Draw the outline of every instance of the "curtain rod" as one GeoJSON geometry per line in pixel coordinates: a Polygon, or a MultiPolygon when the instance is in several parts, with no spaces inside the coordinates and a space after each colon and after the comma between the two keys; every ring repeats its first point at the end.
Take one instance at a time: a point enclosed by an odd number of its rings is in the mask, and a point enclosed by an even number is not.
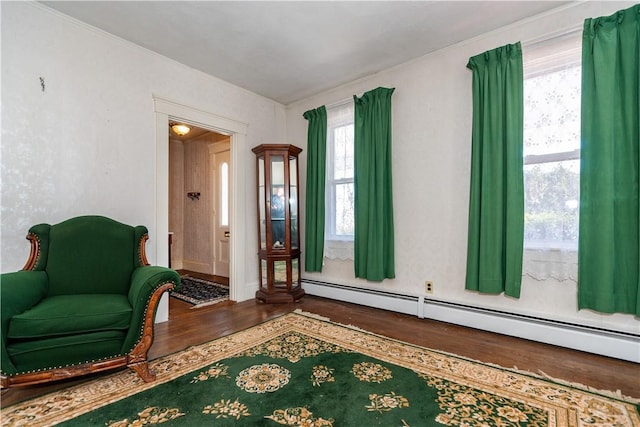
{"type": "Polygon", "coordinates": [[[347,104],[351,102],[353,102],[353,97],[349,97],[351,98],[346,98],[332,103],[330,104],[325,105],[325,108],[328,109],[339,107],[347,104]]]}
{"type": "Polygon", "coordinates": [[[583,30],[583,24],[576,24],[569,27],[540,36],[522,42],[522,47],[527,47],[541,43],[546,41],[552,39],[564,36],[579,31],[583,30]]]}

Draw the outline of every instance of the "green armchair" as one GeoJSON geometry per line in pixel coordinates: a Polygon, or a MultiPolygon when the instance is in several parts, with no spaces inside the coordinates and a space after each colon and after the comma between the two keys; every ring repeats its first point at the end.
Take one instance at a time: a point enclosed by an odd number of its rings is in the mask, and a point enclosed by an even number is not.
{"type": "Polygon", "coordinates": [[[30,228],[27,238],[31,243],[31,253],[23,270],[0,275],[1,363],[0,382],[1,388],[46,382],[126,366],[134,370],[146,382],[153,381],[156,376],[148,368],[147,353],[152,344],[155,313],[162,294],[180,285],[180,276],[172,269],[148,265],[144,247],[148,238],[146,226],[132,227],[101,216],[82,216],[54,225],[40,224],[30,228]]]}

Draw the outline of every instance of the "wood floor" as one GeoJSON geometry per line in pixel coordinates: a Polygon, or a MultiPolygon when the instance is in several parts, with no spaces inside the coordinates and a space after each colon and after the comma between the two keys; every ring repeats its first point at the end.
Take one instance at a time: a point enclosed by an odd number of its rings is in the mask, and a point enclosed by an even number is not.
{"type": "MultiPolygon", "coordinates": [[[[170,318],[168,322],[157,324],[155,328],[155,339],[148,356],[153,359],[241,330],[297,309],[324,316],[338,323],[353,325],[378,334],[426,347],[456,354],[484,362],[537,373],[543,372],[548,376],[586,385],[596,389],[619,390],[623,395],[640,398],[640,365],[633,363],[468,328],[338,301],[306,295],[299,303],[283,304],[264,304],[251,300],[238,303],[231,302],[195,309],[185,302],[170,297],[170,318]]],[[[11,404],[77,383],[84,380],[75,380],[51,385],[26,387],[11,389],[2,396],[2,407],[11,404]]]]}

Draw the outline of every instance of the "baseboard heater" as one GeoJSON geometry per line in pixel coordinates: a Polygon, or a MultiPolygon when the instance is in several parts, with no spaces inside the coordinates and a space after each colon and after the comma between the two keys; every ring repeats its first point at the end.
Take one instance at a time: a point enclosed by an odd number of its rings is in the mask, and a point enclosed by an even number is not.
{"type": "Polygon", "coordinates": [[[640,334],[623,332],[518,314],[455,303],[431,299],[423,295],[405,295],[385,291],[360,288],[346,285],[303,279],[302,284],[307,294],[368,306],[464,326],[583,351],[633,362],[640,363],[640,334]]]}

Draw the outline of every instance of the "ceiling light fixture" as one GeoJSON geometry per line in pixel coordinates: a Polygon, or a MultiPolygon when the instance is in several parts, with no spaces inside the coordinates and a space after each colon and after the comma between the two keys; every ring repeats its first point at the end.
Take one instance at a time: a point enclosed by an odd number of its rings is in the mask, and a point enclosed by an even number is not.
{"type": "Polygon", "coordinates": [[[170,125],[171,128],[174,133],[180,136],[183,136],[189,133],[191,129],[187,126],[183,124],[177,124],[175,123],[170,125]]]}

